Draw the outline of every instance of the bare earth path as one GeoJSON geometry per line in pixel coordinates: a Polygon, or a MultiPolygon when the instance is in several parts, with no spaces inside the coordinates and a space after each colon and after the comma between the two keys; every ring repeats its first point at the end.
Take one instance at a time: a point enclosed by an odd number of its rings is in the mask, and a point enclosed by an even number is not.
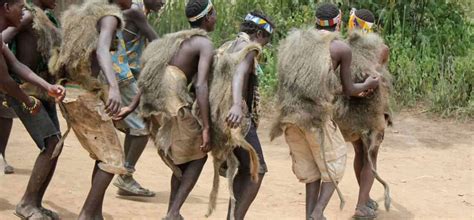
{"type": "MultiPolygon", "coordinates": [[[[474,128],[474,123],[463,123],[434,119],[422,114],[403,112],[396,116],[395,127],[388,130],[380,152],[379,173],[390,184],[393,200],[391,211],[379,210],[379,219],[474,219],[474,184],[473,180],[474,128]]],[[[260,192],[248,214],[247,219],[304,219],[304,185],[298,182],[291,171],[291,162],[286,144],[282,137],[270,143],[267,135],[270,123],[265,120],[260,129],[261,140],[269,169],[260,192]]],[[[144,187],[148,187],[157,192],[156,198],[135,198],[123,199],[116,196],[116,188],[111,185],[107,193],[104,209],[106,219],[161,219],[165,214],[169,193],[169,180],[171,172],[161,161],[157,155],[154,146],[150,143],[137,167],[136,177],[144,187]]],[[[90,186],[90,179],[93,163],[72,133],[66,141],[66,145],[61,156],[56,173],[45,196],[45,206],[57,211],[63,219],[76,219],[90,186]]],[[[16,175],[0,175],[0,219],[16,219],[12,213],[24,190],[38,151],[20,122],[15,120],[14,127],[7,151],[7,159],[16,169],[16,175]]],[[[341,188],[347,200],[346,206],[342,212],[338,209],[339,201],[335,194],[326,212],[328,219],[351,219],[356,201],[358,188],[352,168],[353,153],[352,146],[348,144],[349,154],[346,174],[341,184],[341,188]]],[[[183,208],[183,216],[187,219],[205,219],[208,197],[212,180],[212,163],[209,159],[200,179],[183,208]]],[[[227,192],[225,181],[221,181],[217,210],[209,219],[225,219],[227,204],[227,192]]],[[[382,203],[383,189],[380,184],[376,183],[371,196],[382,203]]],[[[66,124],[62,121],[63,130],[66,124]]]]}

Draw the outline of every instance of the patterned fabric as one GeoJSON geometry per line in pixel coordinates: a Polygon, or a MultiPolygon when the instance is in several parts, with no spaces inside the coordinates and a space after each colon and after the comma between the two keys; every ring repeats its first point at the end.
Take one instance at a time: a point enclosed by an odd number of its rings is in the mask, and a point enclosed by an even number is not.
{"type": "Polygon", "coordinates": [[[245,16],[245,21],[251,21],[258,25],[259,27],[264,29],[265,30],[270,34],[274,33],[273,32],[273,29],[269,23],[264,19],[253,15],[251,14],[247,14],[246,18],[245,16]]]}
{"type": "Polygon", "coordinates": [[[113,64],[113,69],[116,74],[116,75],[118,82],[122,82],[128,80],[135,80],[134,76],[129,66],[129,59],[127,55],[126,47],[122,31],[117,31],[116,34],[116,38],[114,41],[114,45],[111,51],[112,58],[113,64]]]}
{"type": "Polygon", "coordinates": [[[371,33],[372,31],[372,27],[374,24],[375,23],[368,22],[361,19],[355,15],[356,8],[355,10],[354,7],[351,11],[351,12],[348,24],[348,28],[351,32],[354,28],[360,28],[363,32],[367,33],[371,33]]]}
{"type": "Polygon", "coordinates": [[[339,9],[339,14],[334,18],[326,20],[322,19],[316,18],[316,22],[319,26],[324,27],[330,27],[340,23],[341,21],[342,13],[339,9]]]}
{"type": "MultiPolygon", "coordinates": [[[[126,42],[126,46],[129,65],[130,68],[132,72],[136,79],[138,79],[139,74],[141,70],[141,66],[140,59],[147,42],[145,37],[138,32],[136,33],[131,31],[127,29],[123,29],[130,34],[136,36],[130,41],[126,42]]],[[[138,7],[142,9],[146,16],[150,13],[149,12],[145,7],[143,0],[134,0],[133,3],[134,4],[138,7]]]]}

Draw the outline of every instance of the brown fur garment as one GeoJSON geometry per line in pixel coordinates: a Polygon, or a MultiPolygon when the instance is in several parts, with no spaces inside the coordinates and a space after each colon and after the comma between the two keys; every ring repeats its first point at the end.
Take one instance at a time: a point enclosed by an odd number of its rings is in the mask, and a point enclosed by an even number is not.
{"type": "Polygon", "coordinates": [[[370,131],[383,131],[387,125],[387,121],[391,123],[391,116],[389,106],[389,97],[392,87],[392,78],[386,67],[375,67],[379,59],[378,56],[381,45],[385,45],[383,41],[378,35],[373,33],[365,34],[358,32],[352,32],[348,38],[348,42],[352,49],[352,77],[356,83],[361,83],[369,76],[379,76],[381,80],[379,86],[372,94],[365,98],[349,97],[342,95],[338,95],[336,103],[336,113],[335,118],[346,141],[354,141],[361,137],[361,135],[370,131]]]}
{"type": "Polygon", "coordinates": [[[60,46],[61,44],[61,34],[60,29],[55,26],[49,19],[43,10],[35,6],[30,6],[31,8],[30,10],[33,14],[33,27],[34,31],[37,36],[37,49],[41,55],[44,60],[48,61],[52,54],[52,50],[60,46]]]}
{"type": "MultiPolygon", "coordinates": [[[[142,58],[142,69],[138,84],[143,91],[140,103],[140,109],[143,116],[148,117],[154,114],[167,111],[164,104],[167,97],[162,94],[166,94],[163,77],[166,68],[171,60],[179,50],[182,42],[194,36],[201,36],[208,37],[207,32],[201,29],[195,29],[185,30],[174,33],[168,34],[150,43],[143,52],[142,58]]],[[[179,97],[187,103],[194,103],[187,91],[180,91],[179,97]]]]}
{"type": "Polygon", "coordinates": [[[122,29],[124,24],[120,8],[113,4],[109,4],[107,0],[89,0],[79,6],[77,5],[70,6],[63,14],[61,18],[62,30],[62,35],[63,41],[59,49],[49,61],[49,68],[52,74],[59,75],[60,78],[65,77],[69,80],[73,81],[80,82],[85,89],[91,90],[96,89],[102,86],[95,78],[91,77],[91,56],[93,56],[97,48],[97,43],[99,35],[97,28],[99,20],[106,16],[114,16],[120,20],[120,29],[122,29]]]}
{"type": "MultiPolygon", "coordinates": [[[[242,122],[240,127],[236,129],[230,129],[226,122],[227,115],[233,104],[232,87],[233,78],[238,66],[245,58],[250,51],[257,51],[258,55],[260,54],[262,49],[260,45],[255,43],[249,43],[239,51],[231,52],[236,41],[229,41],[219,48],[215,58],[209,96],[212,127],[212,151],[214,166],[214,178],[213,189],[211,193],[208,213],[208,217],[215,208],[219,184],[219,169],[224,162],[227,162],[228,170],[228,178],[231,200],[235,202],[235,198],[233,195],[233,178],[238,167],[238,163],[232,151],[239,146],[248,151],[251,159],[251,176],[254,181],[258,181],[258,172],[259,166],[257,154],[253,148],[245,139],[246,134],[249,130],[250,120],[248,109],[244,109],[245,118],[242,122]]],[[[232,211],[235,208],[231,207],[232,211]]]]}
{"type": "Polygon", "coordinates": [[[351,69],[352,69],[352,77],[356,83],[362,82],[369,76],[380,76],[380,83],[377,89],[369,96],[362,98],[339,95],[336,102],[337,113],[335,118],[346,141],[354,141],[361,139],[363,143],[364,150],[374,176],[384,187],[385,207],[388,212],[391,202],[389,185],[380,177],[375,168],[372,161],[371,152],[379,147],[382,142],[385,129],[387,125],[391,125],[392,121],[389,106],[389,98],[392,87],[391,76],[386,67],[378,65],[380,49],[384,46],[383,40],[376,34],[371,33],[367,34],[359,32],[354,32],[349,35],[348,42],[352,49],[353,57],[351,69]]]}
{"type": "Polygon", "coordinates": [[[323,32],[313,29],[295,30],[285,39],[281,43],[278,50],[278,76],[279,80],[278,97],[278,107],[279,115],[273,126],[271,133],[272,139],[282,134],[282,123],[293,123],[303,128],[319,128],[323,125],[325,121],[332,117],[333,109],[333,100],[336,88],[340,84],[332,68],[332,63],[329,50],[330,44],[333,40],[338,39],[338,34],[331,32],[323,32]]]}

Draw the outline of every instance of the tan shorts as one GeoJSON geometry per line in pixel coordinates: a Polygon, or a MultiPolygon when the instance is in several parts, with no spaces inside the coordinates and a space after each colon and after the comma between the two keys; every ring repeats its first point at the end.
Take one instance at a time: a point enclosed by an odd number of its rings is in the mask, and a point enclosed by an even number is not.
{"type": "Polygon", "coordinates": [[[124,154],[112,120],[105,112],[105,103],[95,94],[82,89],[66,87],[66,97],[63,102],[66,112],[62,112],[65,117],[69,122],[80,143],[89,153],[91,158],[100,162],[98,166],[102,170],[109,173],[118,174],[126,174],[127,172],[124,166],[124,154]]]}
{"type": "MultiPolygon", "coordinates": [[[[309,131],[301,128],[293,124],[286,124],[285,129],[285,135],[286,141],[289,146],[292,159],[292,168],[294,173],[299,180],[304,183],[310,183],[322,179],[323,182],[331,182],[323,157],[320,145],[320,134],[316,131],[309,131]]],[[[325,144],[325,155],[328,167],[332,177],[335,181],[339,181],[342,179],[345,169],[347,154],[346,144],[340,131],[336,124],[332,121],[328,121],[324,126],[325,134],[324,138],[325,144]]]]}

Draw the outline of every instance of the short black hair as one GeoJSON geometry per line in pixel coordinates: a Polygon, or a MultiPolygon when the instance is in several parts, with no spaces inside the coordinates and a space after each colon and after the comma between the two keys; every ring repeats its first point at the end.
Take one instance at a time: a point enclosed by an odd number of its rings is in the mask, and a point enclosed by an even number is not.
{"type": "MultiPolygon", "coordinates": [[[[330,3],[323,3],[317,8],[315,14],[317,19],[327,20],[332,19],[338,16],[340,12],[339,8],[335,5],[330,3]]],[[[317,28],[319,29],[334,30],[337,25],[337,24],[332,25],[334,26],[327,27],[323,27],[318,24],[317,23],[317,28]]]]}
{"type": "Polygon", "coordinates": [[[369,10],[365,9],[360,9],[355,11],[355,15],[359,18],[367,22],[371,22],[371,23],[375,22],[375,17],[373,13],[369,10]]]}
{"type": "MultiPolygon", "coordinates": [[[[240,26],[240,31],[243,32],[244,32],[250,35],[251,34],[257,33],[259,31],[263,31],[266,35],[267,36],[271,34],[266,31],[266,30],[258,26],[258,25],[251,21],[243,21],[240,26]]],[[[255,10],[249,13],[250,14],[259,18],[263,19],[269,23],[273,30],[274,28],[275,30],[275,26],[272,20],[261,11],[257,10],[255,10]]]]}
{"type": "MultiPolygon", "coordinates": [[[[209,0],[189,0],[189,1],[186,6],[185,13],[186,13],[186,17],[189,18],[196,16],[202,12],[208,5],[209,4],[209,0]]],[[[193,27],[193,28],[201,26],[201,25],[204,20],[205,16],[193,22],[190,22],[191,27],[193,27]]],[[[211,12],[213,9],[210,11],[211,12]]]]}

